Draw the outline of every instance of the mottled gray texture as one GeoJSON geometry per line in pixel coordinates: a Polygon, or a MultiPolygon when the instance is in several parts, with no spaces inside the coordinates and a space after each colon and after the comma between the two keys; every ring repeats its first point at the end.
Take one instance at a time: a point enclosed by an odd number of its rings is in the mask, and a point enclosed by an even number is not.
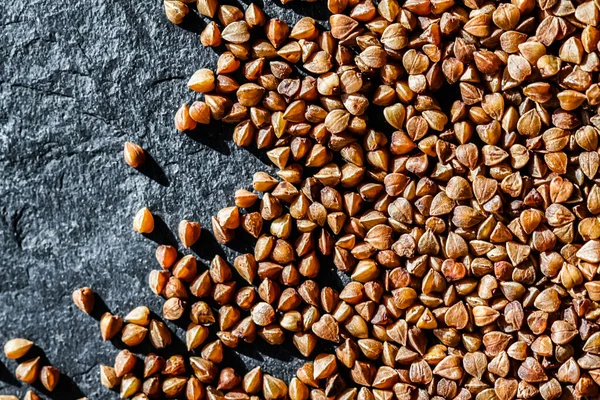
{"type": "MultiPolygon", "coordinates": [[[[139,208],[147,205],[173,231],[182,217],[197,221],[209,228],[211,215],[224,206],[232,204],[233,191],[240,186],[249,188],[253,172],[270,168],[251,152],[235,147],[226,131],[218,125],[188,136],[176,132],[171,124],[177,106],[194,98],[185,85],[186,80],[198,67],[214,67],[218,54],[212,49],[202,49],[197,35],[206,22],[196,16],[183,28],[172,25],[164,18],[161,1],[109,0],[35,0],[30,2],[0,1],[0,299],[0,344],[13,337],[25,337],[37,342],[49,361],[75,382],[71,386],[65,378],[52,398],[75,399],[84,395],[91,399],[118,399],[99,384],[98,364],[111,364],[118,349],[101,341],[97,321],[74,308],[70,293],[79,286],[88,285],[98,292],[112,311],[123,315],[135,306],[146,304],[160,314],[162,300],[154,296],[146,285],[148,272],[157,266],[154,257],[155,242],[131,231],[132,217],[139,208]],[[128,139],[145,147],[155,161],[140,174],[122,161],[122,145],[128,139]]],[[[265,370],[288,380],[301,362],[292,345],[266,350],[276,358],[260,355],[264,346],[242,348],[241,360],[248,365],[264,364],[265,370]]],[[[294,4],[295,11],[268,2],[268,12],[292,23],[306,13],[319,14],[327,19],[327,11],[313,4],[294,4]]],[[[14,382],[15,362],[0,358],[0,393],[23,396],[28,387],[14,382]]],[[[205,232],[198,253],[205,262],[213,256],[218,246],[205,232]]],[[[242,365],[230,352],[224,364],[242,365]]],[[[231,261],[235,253],[228,249],[226,253],[231,261]]]]}

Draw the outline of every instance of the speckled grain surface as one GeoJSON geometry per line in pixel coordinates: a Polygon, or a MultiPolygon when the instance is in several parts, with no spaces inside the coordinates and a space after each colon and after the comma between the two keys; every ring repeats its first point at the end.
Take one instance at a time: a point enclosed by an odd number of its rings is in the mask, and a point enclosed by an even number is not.
{"type": "MultiPolygon", "coordinates": [[[[111,364],[119,348],[101,341],[97,321],[76,309],[71,300],[71,291],[86,284],[99,293],[109,310],[123,315],[137,305],[148,305],[159,314],[163,301],[153,295],[146,284],[148,272],[157,266],[153,254],[157,241],[172,241],[179,219],[188,218],[209,227],[211,214],[231,203],[235,188],[249,188],[253,172],[270,169],[259,154],[235,147],[228,131],[217,124],[187,136],[174,131],[171,120],[180,103],[194,99],[184,83],[197,68],[214,66],[219,53],[201,47],[197,34],[207,21],[193,17],[184,28],[171,25],[164,16],[161,1],[107,0],[36,0],[28,2],[0,1],[0,165],[0,343],[14,337],[25,337],[35,341],[49,362],[65,374],[52,399],[117,399],[118,395],[103,388],[99,382],[98,364],[111,364]],[[131,220],[137,209],[147,205],[159,218],[159,232],[148,239],[131,231],[131,220]],[[141,173],[126,166],[122,159],[122,145],[128,139],[145,147],[153,159],[141,173]]],[[[242,347],[241,354],[228,353],[225,361],[239,369],[260,364],[279,378],[289,379],[301,362],[293,346],[267,348],[263,345],[242,347]]],[[[296,4],[291,9],[267,2],[267,12],[291,23],[308,14],[327,19],[327,11],[312,3],[296,4]]],[[[28,387],[15,382],[14,373],[17,363],[0,355],[0,394],[24,395],[28,387]]],[[[205,263],[219,250],[215,241],[204,231],[202,243],[194,250],[205,263]]],[[[232,249],[224,249],[230,261],[235,254],[232,249]]]]}

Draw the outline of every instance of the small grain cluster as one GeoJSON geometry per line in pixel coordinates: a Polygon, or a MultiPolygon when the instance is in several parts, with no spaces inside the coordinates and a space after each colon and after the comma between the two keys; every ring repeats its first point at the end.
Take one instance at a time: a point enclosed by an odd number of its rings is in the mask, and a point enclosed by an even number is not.
{"type": "MultiPolygon", "coordinates": [[[[17,360],[19,363],[15,371],[15,375],[17,379],[29,385],[33,385],[39,382],[44,389],[49,393],[53,392],[59,383],[60,372],[56,367],[49,365],[44,366],[40,356],[32,357],[28,355],[34,346],[32,341],[22,338],[15,338],[5,342],[4,351],[6,357],[11,360],[17,360]]],[[[34,391],[28,390],[23,400],[39,400],[40,398],[34,391]]],[[[9,400],[18,399],[14,396],[4,396],[0,395],[0,400],[9,400]]]]}

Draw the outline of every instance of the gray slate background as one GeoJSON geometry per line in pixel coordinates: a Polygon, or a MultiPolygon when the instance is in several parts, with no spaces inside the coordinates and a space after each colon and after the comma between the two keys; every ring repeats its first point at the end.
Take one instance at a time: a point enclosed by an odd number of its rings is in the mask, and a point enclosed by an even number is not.
{"type": "MultiPolygon", "coordinates": [[[[174,240],[166,228],[175,231],[180,219],[198,220],[204,227],[210,227],[210,216],[233,201],[233,191],[241,187],[250,188],[252,173],[269,169],[263,156],[234,146],[228,131],[217,125],[188,136],[174,131],[172,120],[178,105],[194,98],[185,85],[188,77],[199,67],[214,67],[218,55],[214,50],[201,48],[198,36],[206,21],[195,17],[183,28],[168,23],[160,1],[110,0],[36,0],[28,2],[0,0],[0,344],[14,337],[30,338],[40,347],[31,354],[42,354],[65,374],[52,398],[69,400],[85,396],[91,399],[115,399],[119,397],[99,385],[99,364],[111,365],[118,350],[113,344],[101,341],[97,321],[79,311],[70,301],[73,289],[87,284],[102,296],[107,308],[121,316],[136,306],[147,305],[160,314],[162,300],[153,295],[147,285],[147,273],[157,266],[154,256],[155,241],[174,240]],[[131,230],[134,213],[146,205],[164,222],[160,233],[147,239],[131,230]],[[127,139],[143,146],[153,158],[142,174],[128,167],[122,159],[122,146],[127,139]]],[[[267,371],[288,381],[302,361],[293,347],[266,348],[246,346],[238,356],[228,352],[226,362],[238,368],[262,364],[267,371]]],[[[327,19],[327,11],[312,3],[297,3],[285,7],[267,2],[267,11],[291,23],[308,14],[327,19]]],[[[14,380],[15,361],[5,359],[3,352],[0,358],[0,394],[15,394],[21,398],[29,387],[14,380]]],[[[205,230],[196,252],[206,262],[219,250],[215,242],[205,230]]],[[[236,253],[226,249],[230,262],[236,253]]]]}

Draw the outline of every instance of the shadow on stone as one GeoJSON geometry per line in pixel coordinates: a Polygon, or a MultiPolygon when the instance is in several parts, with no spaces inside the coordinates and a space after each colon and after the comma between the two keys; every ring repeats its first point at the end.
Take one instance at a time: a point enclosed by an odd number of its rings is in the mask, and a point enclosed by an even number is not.
{"type": "Polygon", "coordinates": [[[98,321],[99,321],[104,313],[109,312],[110,312],[110,310],[102,298],[98,293],[94,293],[95,298],[94,307],[90,315],[93,318],[98,321]]]}
{"type": "Polygon", "coordinates": [[[207,229],[203,229],[200,239],[193,245],[190,248],[197,256],[204,260],[212,260],[216,255],[220,255],[222,257],[227,260],[227,258],[223,249],[212,233],[207,229]]]}
{"type": "Polygon", "coordinates": [[[240,369],[243,369],[244,364],[243,360],[239,357],[240,354],[258,361],[264,361],[264,356],[260,353],[255,345],[259,341],[263,340],[257,336],[254,343],[249,344],[242,341],[235,349],[226,348],[226,357],[228,361],[228,366],[235,367],[240,367],[240,369]]]}
{"type": "MultiPolygon", "coordinates": [[[[289,1],[285,4],[283,4],[279,1],[275,1],[269,5],[271,5],[279,9],[292,10],[295,18],[299,19],[306,16],[311,17],[316,20],[325,21],[330,13],[325,6],[321,2],[299,1],[289,1]]],[[[273,10],[265,9],[264,1],[260,0],[257,1],[253,0],[238,0],[236,1],[231,1],[237,6],[244,11],[251,3],[253,3],[260,7],[265,13],[268,18],[272,17],[274,15],[281,17],[282,13],[280,12],[273,12],[273,10]]],[[[290,26],[290,30],[295,22],[296,21],[291,20],[285,20],[290,26]]]]}
{"type": "MultiPolygon", "coordinates": [[[[281,4],[280,2],[274,2],[274,6],[278,8],[282,8],[288,10],[292,10],[296,16],[301,17],[310,17],[316,20],[321,21],[326,21],[327,17],[330,13],[324,5],[320,2],[295,1],[291,1],[285,4],[281,4]]],[[[294,21],[285,21],[290,25],[290,29],[293,25],[294,21]]]]}
{"type": "Polygon", "coordinates": [[[138,169],[139,172],[156,182],[162,186],[169,187],[170,185],[167,176],[150,153],[146,152],[146,159],[144,164],[140,167],[138,169]]]}
{"type": "MultiPolygon", "coordinates": [[[[253,368],[253,364],[261,364],[268,363],[268,360],[276,360],[282,363],[299,363],[306,358],[301,355],[293,344],[291,335],[286,334],[286,338],[284,343],[280,345],[270,345],[258,336],[253,343],[240,342],[239,346],[234,349],[225,348],[225,354],[226,366],[241,371],[253,368]],[[241,355],[256,361],[248,363],[243,360],[241,355]]],[[[276,373],[276,371],[268,371],[271,373],[276,373]]]]}
{"type": "Polygon", "coordinates": [[[202,32],[206,25],[206,23],[203,19],[197,12],[195,5],[192,6],[192,2],[187,4],[191,9],[188,14],[184,19],[182,23],[177,26],[187,31],[199,34],[202,32]]]}
{"type": "MultiPolygon", "coordinates": [[[[255,142],[252,146],[246,147],[244,149],[260,161],[265,165],[271,167],[273,165],[271,161],[266,154],[265,150],[263,149],[259,149],[257,148],[255,142]]],[[[272,173],[272,171],[264,171],[267,172],[272,173]]]]}
{"type": "Polygon", "coordinates": [[[18,380],[16,378],[4,364],[0,360],[0,381],[5,383],[11,386],[20,387],[22,386],[21,382],[18,380]]]}
{"type": "MultiPolygon", "coordinates": [[[[288,362],[293,361],[296,357],[292,354],[293,348],[295,351],[295,347],[292,342],[292,335],[286,332],[286,337],[285,342],[281,345],[273,345],[269,344],[259,337],[255,341],[251,346],[252,348],[257,350],[260,354],[265,355],[271,358],[279,360],[284,362],[288,362]]],[[[299,353],[296,354],[300,355],[299,353]]]]}
{"type": "Polygon", "coordinates": [[[195,141],[209,147],[223,155],[230,155],[231,151],[227,143],[232,139],[234,126],[226,126],[220,121],[211,120],[211,123],[207,125],[198,124],[195,130],[185,132],[186,136],[195,141]]]}
{"type": "Polygon", "coordinates": [[[264,5],[264,1],[262,0],[234,0],[231,2],[236,4],[233,4],[239,7],[243,10],[245,11],[246,8],[252,3],[253,3],[260,7],[260,8],[264,10],[265,6],[264,5]]]}
{"type": "Polygon", "coordinates": [[[350,281],[349,276],[340,271],[334,266],[332,256],[323,256],[317,252],[317,256],[319,260],[320,266],[319,274],[315,280],[317,282],[326,282],[326,286],[328,286],[334,289],[339,293],[350,281]]]}
{"type": "MultiPolygon", "coordinates": [[[[253,254],[255,245],[257,240],[245,231],[242,229],[236,229],[236,235],[234,239],[229,243],[224,245],[238,253],[243,254],[249,253],[253,254]]],[[[230,261],[233,262],[233,260],[230,261]]]]}
{"type": "Polygon", "coordinates": [[[152,233],[148,234],[144,234],[145,237],[159,244],[167,244],[172,246],[177,247],[177,241],[175,236],[161,217],[157,215],[154,215],[154,229],[152,233]]]}
{"type": "Polygon", "coordinates": [[[109,340],[111,343],[115,348],[116,349],[120,351],[125,349],[129,349],[129,346],[125,345],[126,344],[122,342],[120,332],[113,337],[113,338],[109,340]]]}

